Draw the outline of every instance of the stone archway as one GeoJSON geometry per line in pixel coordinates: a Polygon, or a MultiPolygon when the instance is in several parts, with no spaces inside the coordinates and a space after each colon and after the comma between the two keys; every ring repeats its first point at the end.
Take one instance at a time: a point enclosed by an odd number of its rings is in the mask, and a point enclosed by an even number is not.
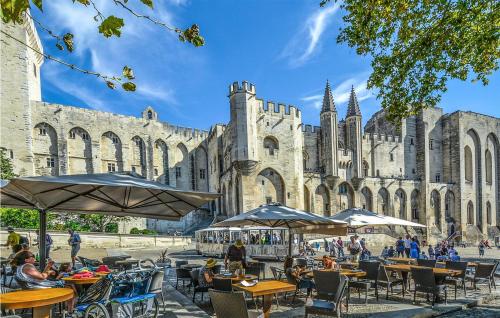
{"type": "Polygon", "coordinates": [[[433,214],[435,222],[434,222],[439,231],[442,231],[441,209],[441,197],[440,193],[436,190],[431,191],[430,201],[430,205],[433,210],[433,214]]]}
{"type": "Polygon", "coordinates": [[[363,187],[361,191],[361,207],[364,209],[371,211],[373,211],[373,198],[372,191],[367,187],[363,187]]]}
{"type": "Polygon", "coordinates": [[[285,184],[283,179],[279,173],[275,170],[271,168],[266,168],[261,171],[258,175],[256,179],[256,183],[257,189],[256,194],[255,201],[257,205],[270,203],[274,202],[278,202],[282,204],[286,204],[285,197],[285,184]]]}
{"type": "Polygon", "coordinates": [[[379,214],[385,215],[389,215],[390,208],[389,205],[389,194],[386,188],[382,187],[378,192],[377,199],[377,211],[375,211],[379,214]]]}
{"type": "Polygon", "coordinates": [[[38,175],[50,175],[55,176],[59,175],[59,165],[58,142],[58,136],[56,131],[50,124],[42,122],[36,125],[33,130],[33,148],[35,172],[38,175]]]}
{"type": "Polygon", "coordinates": [[[69,137],[67,142],[68,160],[68,174],[84,174],[93,173],[92,156],[92,144],[90,134],[84,129],[80,127],[74,127],[69,132],[69,137]]]}
{"type": "Polygon", "coordinates": [[[395,205],[394,206],[394,210],[395,216],[401,219],[406,220],[407,218],[406,212],[407,204],[407,197],[405,192],[403,189],[399,188],[395,193],[394,200],[395,205]]]}
{"type": "Polygon", "coordinates": [[[168,147],[166,143],[161,139],[155,141],[153,156],[153,167],[154,171],[153,172],[154,178],[160,182],[168,185],[170,181],[169,176],[169,162],[168,147]]]}
{"type": "Polygon", "coordinates": [[[354,206],[354,191],[351,185],[347,182],[342,182],[338,187],[338,206],[340,210],[343,210],[349,208],[353,208],[354,206]]]}
{"type": "Polygon", "coordinates": [[[326,216],[331,216],[330,196],[328,188],[325,185],[321,184],[316,189],[314,197],[315,205],[315,213],[318,214],[326,216]]]}
{"type": "Polygon", "coordinates": [[[119,172],[123,171],[123,161],[122,144],[121,140],[114,132],[109,131],[102,134],[101,138],[100,147],[102,167],[101,166],[102,172],[113,172],[117,171],[119,172]]]}
{"type": "Polygon", "coordinates": [[[307,186],[305,184],[304,187],[304,210],[308,212],[312,212],[311,205],[311,195],[309,190],[307,186]]]}

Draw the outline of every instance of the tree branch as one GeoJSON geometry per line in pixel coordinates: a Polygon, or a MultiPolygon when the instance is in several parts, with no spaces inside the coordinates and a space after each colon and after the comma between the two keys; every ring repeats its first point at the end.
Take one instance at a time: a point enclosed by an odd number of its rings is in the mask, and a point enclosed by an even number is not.
{"type": "Polygon", "coordinates": [[[140,14],[136,12],[130,8],[120,0],[113,0],[116,5],[120,6],[127,11],[133,15],[138,18],[142,18],[148,20],[153,23],[160,26],[164,27],[169,30],[172,31],[179,33],[182,31],[178,28],[172,27],[162,22],[151,17],[146,15],[140,14]]]}

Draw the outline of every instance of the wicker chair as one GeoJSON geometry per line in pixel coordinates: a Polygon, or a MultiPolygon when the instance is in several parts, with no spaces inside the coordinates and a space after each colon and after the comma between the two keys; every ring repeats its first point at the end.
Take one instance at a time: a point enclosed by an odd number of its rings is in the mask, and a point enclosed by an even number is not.
{"type": "Polygon", "coordinates": [[[474,276],[467,277],[471,279],[471,283],[474,289],[476,289],[478,284],[488,284],[490,294],[491,292],[491,286],[494,285],[494,275],[496,267],[498,266],[497,263],[479,263],[475,271],[474,276]]]}
{"type": "Polygon", "coordinates": [[[457,297],[457,288],[459,283],[461,283],[463,287],[464,295],[465,297],[466,295],[466,285],[465,283],[467,266],[467,262],[447,261],[446,260],[446,264],[445,268],[447,269],[458,270],[462,271],[460,275],[455,276],[447,277],[444,281],[445,284],[454,285],[455,287],[455,301],[457,297]]]}
{"type": "Polygon", "coordinates": [[[217,318],[255,318],[260,316],[261,312],[249,311],[247,308],[245,298],[243,292],[238,292],[218,291],[211,289],[208,292],[217,318]]]}
{"type": "MultiPolygon", "coordinates": [[[[365,290],[365,303],[367,303],[367,296],[369,289],[376,287],[376,283],[378,275],[378,270],[380,266],[380,262],[363,261],[359,261],[359,268],[367,273],[365,277],[366,278],[355,281],[349,281],[348,286],[349,290],[353,288],[357,289],[359,298],[361,294],[361,289],[365,290]]],[[[347,303],[349,302],[350,296],[350,291],[348,291],[348,299],[347,303]]]]}
{"type": "Polygon", "coordinates": [[[328,316],[341,317],[341,301],[344,296],[348,282],[346,277],[335,271],[314,271],[314,275],[316,284],[317,295],[311,302],[306,304],[305,311],[305,318],[310,314],[328,316]]]}
{"type": "Polygon", "coordinates": [[[248,263],[246,268],[245,269],[245,274],[252,275],[256,275],[259,279],[260,277],[261,271],[261,267],[256,263],[248,263]]]}
{"type": "Polygon", "coordinates": [[[436,260],[422,259],[417,259],[417,265],[420,266],[426,267],[430,267],[432,268],[436,266],[436,260]]]}
{"type": "Polygon", "coordinates": [[[213,280],[213,289],[219,291],[226,291],[230,292],[233,290],[232,287],[232,283],[231,279],[225,278],[220,278],[214,277],[213,280]]]}
{"type": "Polygon", "coordinates": [[[199,274],[200,270],[199,269],[195,269],[190,272],[191,278],[191,283],[193,287],[193,302],[194,304],[195,300],[196,293],[201,293],[201,298],[202,302],[203,300],[204,293],[208,292],[208,291],[210,287],[206,286],[207,287],[203,287],[199,285],[199,274]]]}
{"type": "Polygon", "coordinates": [[[185,281],[191,281],[191,277],[190,270],[182,268],[176,268],[176,289],[178,288],[179,280],[181,280],[183,285],[183,289],[185,286],[185,281]]]}
{"type": "Polygon", "coordinates": [[[379,298],[378,287],[378,286],[382,286],[386,288],[387,290],[386,295],[386,299],[389,299],[389,289],[392,295],[393,292],[393,286],[396,285],[401,285],[402,289],[403,297],[405,296],[405,291],[403,279],[390,276],[388,274],[386,270],[385,266],[381,265],[379,268],[378,273],[375,290],[376,294],[377,302],[379,298]]]}
{"type": "Polygon", "coordinates": [[[434,305],[435,301],[437,297],[442,292],[444,292],[445,298],[445,304],[447,304],[447,285],[440,285],[436,284],[435,276],[432,268],[420,268],[412,267],[411,272],[415,285],[413,302],[416,303],[416,293],[421,292],[426,293],[428,300],[428,295],[431,294],[433,295],[432,300],[432,308],[434,305]]]}
{"type": "Polygon", "coordinates": [[[281,280],[283,275],[284,275],[284,271],[283,270],[279,268],[274,266],[270,266],[271,271],[275,280],[281,280]]]}

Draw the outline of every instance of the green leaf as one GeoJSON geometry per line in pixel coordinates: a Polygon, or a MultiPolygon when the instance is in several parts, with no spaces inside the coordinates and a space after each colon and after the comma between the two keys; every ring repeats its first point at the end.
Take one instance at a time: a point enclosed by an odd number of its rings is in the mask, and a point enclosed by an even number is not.
{"type": "MultiPolygon", "coordinates": [[[[86,6],[90,5],[90,0],[76,0],[78,2],[86,6]]],[[[76,1],[74,0],[73,0],[74,3],[76,1]]]]}
{"type": "Polygon", "coordinates": [[[64,51],[64,47],[58,42],[59,43],[55,43],[57,44],[55,45],[58,49],[62,51],[63,49],[64,51]]]}
{"type": "Polygon", "coordinates": [[[33,3],[39,10],[43,12],[42,4],[42,0],[32,0],[33,3]]]}
{"type": "Polygon", "coordinates": [[[111,89],[115,89],[115,83],[110,81],[106,81],[106,85],[111,89]]]}
{"type": "Polygon", "coordinates": [[[204,44],[204,38],[200,35],[199,30],[199,26],[195,24],[194,23],[191,27],[186,29],[182,31],[178,29],[175,31],[180,34],[179,35],[179,40],[182,42],[186,42],[186,41],[192,44],[197,47],[205,45],[204,44]]]}
{"type": "Polygon", "coordinates": [[[110,37],[114,35],[115,36],[120,37],[121,33],[121,29],[124,25],[123,19],[116,17],[112,15],[108,17],[99,25],[98,30],[99,28],[99,33],[101,33],[106,37],[110,37]]]}
{"type": "Polygon", "coordinates": [[[122,71],[123,76],[130,80],[133,80],[135,77],[132,69],[127,66],[124,66],[123,69],[123,73],[122,71]]]}
{"type": "Polygon", "coordinates": [[[67,33],[63,36],[63,40],[68,51],[71,52],[72,52],[74,48],[73,37],[74,37],[73,34],[69,33],[67,33]]]}
{"type": "Polygon", "coordinates": [[[12,22],[16,24],[20,24],[24,22],[23,17],[24,12],[30,8],[29,0],[1,0],[1,10],[0,14],[3,22],[7,23],[12,22]]]}
{"type": "Polygon", "coordinates": [[[153,0],[141,0],[142,3],[146,5],[152,9],[153,9],[153,0]]]}
{"type": "Polygon", "coordinates": [[[136,89],[136,85],[134,83],[130,82],[127,82],[122,84],[122,88],[126,91],[135,91],[136,89]]]}

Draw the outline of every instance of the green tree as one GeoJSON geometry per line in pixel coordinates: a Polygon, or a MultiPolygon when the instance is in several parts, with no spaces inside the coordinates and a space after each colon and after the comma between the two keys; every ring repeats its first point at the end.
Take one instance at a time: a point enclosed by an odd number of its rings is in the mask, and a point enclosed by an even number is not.
{"type": "Polygon", "coordinates": [[[9,180],[17,176],[14,172],[13,166],[11,160],[7,157],[5,148],[0,148],[0,179],[5,180],[9,180]]]}
{"type": "MultiPolygon", "coordinates": [[[[340,6],[345,12],[343,19],[345,23],[341,28],[337,41],[355,48],[358,54],[371,56],[373,70],[368,81],[368,88],[378,88],[378,95],[389,119],[397,123],[403,118],[417,113],[424,108],[436,106],[447,89],[447,82],[452,79],[479,81],[484,85],[488,85],[488,77],[499,68],[498,62],[500,55],[500,1],[493,0],[343,0],[340,6]]],[[[320,6],[338,0],[322,0],[320,6]]]]}
{"type": "MultiPolygon", "coordinates": [[[[74,35],[70,33],[61,34],[48,28],[30,14],[32,5],[43,13],[43,0],[1,0],[1,8],[0,15],[4,23],[22,24],[26,17],[32,19],[36,25],[54,39],[56,47],[61,51],[66,50],[71,53],[74,49],[74,35]]],[[[126,91],[136,91],[136,86],[133,81],[135,78],[132,68],[125,65],[121,75],[110,75],[84,69],[72,64],[68,63],[61,59],[39,51],[13,36],[4,30],[0,30],[4,35],[26,46],[46,58],[66,66],[76,71],[95,76],[103,80],[109,88],[114,89],[119,85],[126,91]]],[[[185,29],[170,26],[146,14],[143,14],[135,10],[130,4],[128,0],[110,0],[127,14],[139,19],[143,19],[167,30],[176,33],[181,42],[187,42],[197,47],[204,45],[204,39],[200,34],[199,26],[195,24],[185,29]]],[[[95,15],[93,19],[97,25],[97,31],[106,38],[121,36],[122,29],[126,24],[123,18],[112,15],[107,16],[99,9],[94,0],[73,0],[74,5],[82,5],[93,11],[95,15]]],[[[153,0],[139,0],[142,4],[152,10],[154,6],[153,0]]]]}

